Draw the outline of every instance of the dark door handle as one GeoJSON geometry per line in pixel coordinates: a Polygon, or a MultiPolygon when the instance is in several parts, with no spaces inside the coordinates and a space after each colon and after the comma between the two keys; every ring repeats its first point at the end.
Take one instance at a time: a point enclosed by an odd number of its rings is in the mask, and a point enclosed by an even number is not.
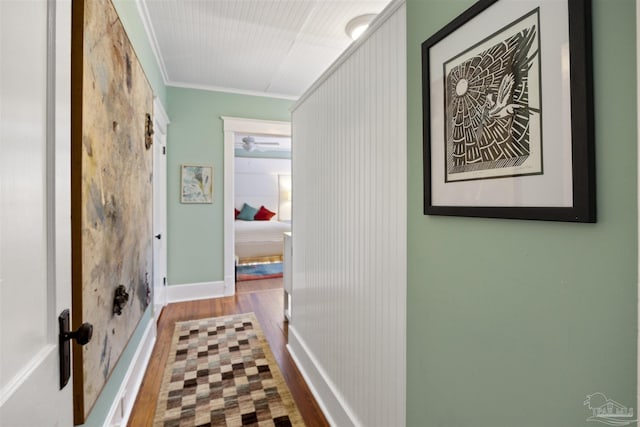
{"type": "Polygon", "coordinates": [[[156,236],[155,234],[155,238],[159,240],[160,240],[162,236],[161,234],[157,234],[156,236]]]}
{"type": "Polygon", "coordinates": [[[60,389],[64,388],[68,382],[71,374],[70,361],[71,357],[70,350],[70,340],[74,338],[79,345],[85,345],[92,339],[93,327],[90,323],[84,323],[75,331],[70,331],[70,314],[68,309],[65,309],[59,316],[59,356],[60,366],[60,389]]]}

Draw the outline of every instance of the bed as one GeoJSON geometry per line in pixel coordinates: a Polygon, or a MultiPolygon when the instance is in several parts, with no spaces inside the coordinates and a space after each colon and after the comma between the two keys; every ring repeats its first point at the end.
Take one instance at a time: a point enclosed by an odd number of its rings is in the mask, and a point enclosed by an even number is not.
{"type": "Polygon", "coordinates": [[[283,233],[291,231],[291,224],[288,222],[284,222],[272,220],[268,221],[251,221],[235,220],[235,254],[238,259],[240,264],[250,262],[261,260],[281,260],[283,253],[283,233]]]}
{"type": "Polygon", "coordinates": [[[283,191],[291,189],[291,159],[247,158],[235,157],[234,184],[234,206],[236,210],[236,218],[234,225],[236,262],[239,264],[282,261],[284,233],[291,231],[291,203],[283,198],[283,191]],[[261,216],[259,210],[265,208],[271,216],[261,216]],[[250,210],[243,212],[245,206],[259,211],[255,214],[250,210]],[[255,217],[260,217],[267,220],[259,220],[255,217]]]}

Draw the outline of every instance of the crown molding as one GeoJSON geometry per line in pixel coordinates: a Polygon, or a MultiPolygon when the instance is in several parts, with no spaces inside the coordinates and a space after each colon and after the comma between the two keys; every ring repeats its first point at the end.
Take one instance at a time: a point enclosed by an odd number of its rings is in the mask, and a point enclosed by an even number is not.
{"type": "Polygon", "coordinates": [[[247,90],[232,88],[204,85],[183,83],[170,81],[165,85],[172,87],[201,90],[205,91],[229,93],[241,95],[255,96],[291,100],[295,101],[299,98],[298,96],[274,93],[247,90]]]}
{"type": "Polygon", "coordinates": [[[135,0],[139,16],[140,16],[146,34],[163,79],[163,83],[167,85],[169,81],[168,74],[165,63],[161,53],[155,32],[145,0],[135,0]]]}

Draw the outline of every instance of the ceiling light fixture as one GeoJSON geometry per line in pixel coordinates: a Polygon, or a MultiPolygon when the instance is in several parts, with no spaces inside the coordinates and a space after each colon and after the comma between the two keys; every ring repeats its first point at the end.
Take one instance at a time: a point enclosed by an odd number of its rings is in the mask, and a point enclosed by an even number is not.
{"type": "Polygon", "coordinates": [[[365,14],[356,17],[349,21],[346,26],[345,30],[347,34],[352,40],[356,40],[365,32],[369,25],[376,15],[374,14],[365,14]]]}

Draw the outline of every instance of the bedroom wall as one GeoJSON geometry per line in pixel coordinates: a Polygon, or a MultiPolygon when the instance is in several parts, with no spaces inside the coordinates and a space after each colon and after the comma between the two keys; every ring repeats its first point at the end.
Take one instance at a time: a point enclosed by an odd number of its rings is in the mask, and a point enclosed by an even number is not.
{"type": "Polygon", "coordinates": [[[167,163],[168,257],[168,284],[175,285],[222,281],[224,277],[223,256],[223,123],[219,116],[226,116],[268,120],[289,121],[292,101],[288,100],[172,87],[167,88],[168,112],[171,122],[168,133],[167,163]],[[182,163],[193,163],[210,164],[214,166],[214,195],[212,204],[190,205],[180,203],[179,195],[180,167],[182,163]]]}
{"type": "Polygon", "coordinates": [[[274,158],[291,159],[291,152],[276,151],[254,152],[248,152],[244,150],[240,149],[235,149],[236,157],[257,158],[274,158]]]}
{"type": "Polygon", "coordinates": [[[408,102],[408,207],[407,426],[584,426],[591,413],[583,404],[587,394],[600,392],[628,407],[636,407],[637,259],[636,109],[634,91],[636,86],[635,13],[633,0],[593,0],[593,40],[598,216],[598,224],[579,224],[426,216],[422,215],[421,43],[474,2],[458,0],[407,0],[408,102]]]}
{"type": "Polygon", "coordinates": [[[280,197],[279,176],[284,175],[291,176],[291,159],[261,158],[235,157],[235,179],[234,183],[235,199],[235,207],[240,210],[245,202],[258,209],[261,204],[272,211],[279,214],[280,197]]]}

